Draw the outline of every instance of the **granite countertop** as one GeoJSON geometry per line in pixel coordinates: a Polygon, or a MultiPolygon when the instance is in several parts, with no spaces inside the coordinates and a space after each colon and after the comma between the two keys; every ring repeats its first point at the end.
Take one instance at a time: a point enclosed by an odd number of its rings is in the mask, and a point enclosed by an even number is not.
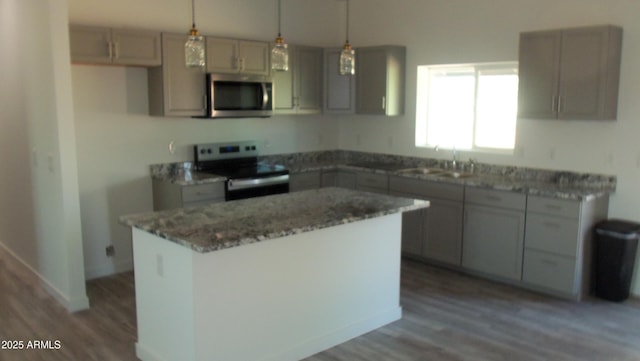
{"type": "Polygon", "coordinates": [[[120,217],[120,222],[131,227],[135,227],[202,253],[219,250],[334,226],[395,213],[429,207],[429,201],[417,200],[331,187],[314,190],[275,195],[166,211],[126,216],[120,217]]]}
{"type": "MultiPolygon", "coordinates": [[[[292,174],[305,172],[338,170],[368,172],[446,183],[483,188],[516,192],[555,198],[586,201],[613,193],[616,187],[616,177],[607,175],[533,169],[485,164],[477,164],[473,177],[459,178],[442,177],[437,175],[404,173],[402,169],[418,167],[441,167],[435,160],[398,156],[351,152],[319,152],[310,154],[302,153],[263,157],[263,162],[286,165],[292,174]]],[[[224,181],[225,177],[201,173],[191,169],[191,162],[175,164],[152,166],[152,177],[182,185],[188,185],[224,181]]]]}

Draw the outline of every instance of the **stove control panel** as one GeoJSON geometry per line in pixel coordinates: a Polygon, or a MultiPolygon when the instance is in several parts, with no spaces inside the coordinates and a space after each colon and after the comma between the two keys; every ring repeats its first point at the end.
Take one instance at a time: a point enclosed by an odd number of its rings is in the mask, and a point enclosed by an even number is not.
{"type": "Polygon", "coordinates": [[[243,142],[220,143],[198,144],[194,146],[194,161],[199,162],[219,160],[238,158],[257,157],[258,153],[257,141],[241,141],[243,142]]]}

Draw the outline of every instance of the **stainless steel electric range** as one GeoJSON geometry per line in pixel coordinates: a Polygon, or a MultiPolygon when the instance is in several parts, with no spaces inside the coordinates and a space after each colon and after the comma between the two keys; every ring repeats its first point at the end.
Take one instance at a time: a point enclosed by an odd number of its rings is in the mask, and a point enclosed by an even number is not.
{"type": "Polygon", "coordinates": [[[275,165],[258,162],[258,142],[252,141],[244,141],[242,142],[199,144],[194,146],[194,163],[196,170],[200,172],[214,174],[226,177],[225,188],[225,197],[227,201],[289,192],[289,170],[282,165],[275,165]]]}

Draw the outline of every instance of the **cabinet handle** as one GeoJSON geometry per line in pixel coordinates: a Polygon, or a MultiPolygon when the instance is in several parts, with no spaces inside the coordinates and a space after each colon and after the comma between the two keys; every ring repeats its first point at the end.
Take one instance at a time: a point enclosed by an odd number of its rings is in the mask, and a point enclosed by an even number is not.
{"type": "Polygon", "coordinates": [[[386,108],[386,96],[382,96],[382,109],[385,110],[386,108]]]}
{"type": "Polygon", "coordinates": [[[119,42],[115,42],[114,44],[113,42],[115,56],[114,59],[119,59],[120,55],[120,47],[119,42]]]}
{"type": "Polygon", "coordinates": [[[556,112],[556,95],[552,95],[551,107],[551,111],[554,112],[556,112]]]}
{"type": "Polygon", "coordinates": [[[562,108],[563,102],[563,96],[558,96],[558,101],[557,112],[560,113],[564,110],[562,108]]]}
{"type": "Polygon", "coordinates": [[[107,44],[108,48],[109,59],[112,60],[113,58],[113,44],[110,40],[107,44]]]}
{"type": "Polygon", "coordinates": [[[562,227],[557,223],[551,222],[545,222],[544,225],[548,228],[558,229],[562,227]]]}
{"type": "Polygon", "coordinates": [[[558,263],[552,260],[548,259],[541,259],[540,262],[547,265],[555,267],[557,267],[558,263]]]}

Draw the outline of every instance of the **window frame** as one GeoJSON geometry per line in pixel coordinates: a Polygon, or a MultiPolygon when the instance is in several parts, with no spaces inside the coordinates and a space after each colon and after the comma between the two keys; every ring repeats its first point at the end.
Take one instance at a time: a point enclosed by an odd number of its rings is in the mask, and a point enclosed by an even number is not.
{"type": "Polygon", "coordinates": [[[514,154],[517,147],[517,115],[514,115],[514,143],[513,148],[508,148],[486,147],[476,145],[476,135],[478,123],[478,89],[480,82],[479,80],[481,73],[489,73],[489,75],[513,74],[518,75],[518,61],[506,61],[502,62],[493,62],[473,63],[426,65],[418,65],[417,70],[416,117],[415,128],[415,147],[450,149],[457,148],[458,150],[488,153],[514,154]],[[429,109],[430,81],[432,73],[439,70],[450,73],[466,71],[468,74],[472,69],[474,77],[473,116],[471,134],[471,148],[462,148],[452,145],[432,144],[428,142],[428,135],[429,121],[428,117],[429,109]]]}

